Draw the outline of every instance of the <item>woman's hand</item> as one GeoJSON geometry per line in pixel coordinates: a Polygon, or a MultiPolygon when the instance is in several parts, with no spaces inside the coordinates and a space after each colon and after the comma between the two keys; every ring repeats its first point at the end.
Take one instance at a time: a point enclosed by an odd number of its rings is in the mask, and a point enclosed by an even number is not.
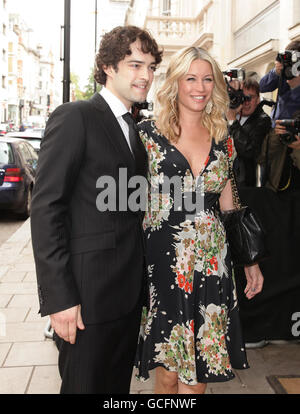
{"type": "Polygon", "coordinates": [[[244,291],[245,294],[248,299],[252,299],[255,295],[261,292],[263,287],[264,278],[262,274],[258,264],[254,264],[256,265],[246,266],[244,267],[247,283],[246,287],[244,291]]]}

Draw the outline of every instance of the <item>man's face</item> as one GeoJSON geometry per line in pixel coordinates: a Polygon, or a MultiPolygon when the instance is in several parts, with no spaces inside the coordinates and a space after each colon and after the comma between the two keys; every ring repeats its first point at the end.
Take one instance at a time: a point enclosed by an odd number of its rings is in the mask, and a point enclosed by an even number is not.
{"type": "Polygon", "coordinates": [[[243,88],[243,93],[251,97],[251,101],[245,101],[242,106],[242,113],[241,111],[242,116],[250,116],[255,110],[260,101],[260,97],[259,97],[254,89],[250,88],[251,89],[243,88]]]}
{"type": "Polygon", "coordinates": [[[107,75],[106,89],[108,89],[123,102],[129,110],[134,102],[143,102],[145,101],[153,80],[154,74],[156,67],[155,58],[150,53],[144,54],[141,49],[141,42],[138,40],[133,43],[129,46],[133,54],[127,55],[123,60],[119,62],[117,71],[111,66],[104,68],[104,70],[107,75]]]}

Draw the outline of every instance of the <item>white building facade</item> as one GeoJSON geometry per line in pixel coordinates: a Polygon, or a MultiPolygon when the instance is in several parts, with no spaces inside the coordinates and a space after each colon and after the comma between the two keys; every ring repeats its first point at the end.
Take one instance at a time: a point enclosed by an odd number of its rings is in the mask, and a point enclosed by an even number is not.
{"type": "Polygon", "coordinates": [[[6,117],[5,121],[12,120],[17,127],[31,116],[41,116],[46,120],[51,112],[61,103],[61,82],[62,74],[58,75],[55,71],[55,64],[52,52],[44,49],[42,45],[36,45],[33,40],[32,31],[18,14],[8,14],[7,39],[6,37],[7,53],[7,61],[5,62],[7,82],[5,90],[2,89],[1,94],[4,98],[6,106],[6,117]]]}
{"type": "Polygon", "coordinates": [[[180,48],[191,45],[204,48],[218,61],[222,70],[231,68],[242,67],[247,71],[253,71],[257,73],[259,78],[266,74],[274,65],[274,61],[279,51],[284,51],[288,43],[293,40],[300,40],[300,0],[158,0],[132,0],[126,18],[126,24],[135,24],[149,29],[157,41],[164,49],[164,59],[155,79],[156,87],[162,81],[170,55],[180,48]]]}
{"type": "Polygon", "coordinates": [[[8,121],[8,99],[7,95],[8,85],[8,35],[9,25],[7,5],[7,0],[0,0],[0,123],[8,121]]]}
{"type": "Polygon", "coordinates": [[[19,36],[18,32],[14,26],[14,21],[11,19],[9,19],[8,49],[8,118],[16,124],[18,123],[19,115],[19,96],[18,89],[19,91],[18,78],[18,50],[19,36]]]}

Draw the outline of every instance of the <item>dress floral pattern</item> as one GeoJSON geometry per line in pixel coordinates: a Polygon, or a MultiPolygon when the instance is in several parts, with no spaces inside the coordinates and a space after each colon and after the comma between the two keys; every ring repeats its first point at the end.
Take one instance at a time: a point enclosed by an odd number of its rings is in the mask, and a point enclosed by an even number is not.
{"type": "Polygon", "coordinates": [[[226,145],[230,158],[236,155],[231,137],[217,144],[213,139],[208,159],[198,177],[194,177],[186,159],[156,128],[153,120],[144,120],[139,125],[139,132],[148,154],[149,166],[149,190],[148,205],[144,220],[147,248],[148,284],[148,300],[143,313],[136,363],[138,371],[137,378],[145,382],[149,377],[149,370],[161,366],[170,371],[177,372],[179,380],[183,383],[193,385],[200,383],[226,381],[234,378],[233,369],[249,368],[247,361],[240,323],[233,271],[224,227],[220,219],[218,203],[219,197],[229,178],[228,161],[224,145],[226,145]],[[200,191],[202,198],[202,207],[192,211],[186,208],[185,200],[196,200],[200,191]],[[178,187],[183,201],[178,207],[178,187]],[[172,177],[177,179],[176,184],[164,186],[172,181],[172,177]]]}

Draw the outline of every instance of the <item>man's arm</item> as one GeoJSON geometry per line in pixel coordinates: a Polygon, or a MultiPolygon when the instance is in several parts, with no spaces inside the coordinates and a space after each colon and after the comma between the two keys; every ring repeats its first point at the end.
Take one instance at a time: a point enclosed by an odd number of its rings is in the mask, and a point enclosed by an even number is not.
{"type": "MultiPolygon", "coordinates": [[[[259,85],[261,94],[262,93],[269,92],[271,92],[275,90],[279,87],[280,76],[283,68],[283,66],[280,62],[276,61],[275,60],[275,65],[274,69],[273,69],[264,76],[262,78],[259,85]]],[[[281,88],[281,95],[291,89],[284,79],[281,88]]]]}
{"type": "Polygon", "coordinates": [[[260,92],[262,93],[267,92],[271,92],[278,88],[279,84],[279,76],[276,72],[275,68],[271,70],[271,71],[261,78],[259,86],[260,88],[260,92]]]}
{"type": "Polygon", "coordinates": [[[68,207],[80,168],[85,146],[85,132],[82,117],[78,105],[66,104],[56,109],[49,119],[42,142],[39,156],[36,180],[33,194],[31,216],[32,243],[35,258],[41,316],[47,315],[71,308],[80,303],[80,299],[70,265],[69,234],[67,227],[68,215],[68,207]]]}

